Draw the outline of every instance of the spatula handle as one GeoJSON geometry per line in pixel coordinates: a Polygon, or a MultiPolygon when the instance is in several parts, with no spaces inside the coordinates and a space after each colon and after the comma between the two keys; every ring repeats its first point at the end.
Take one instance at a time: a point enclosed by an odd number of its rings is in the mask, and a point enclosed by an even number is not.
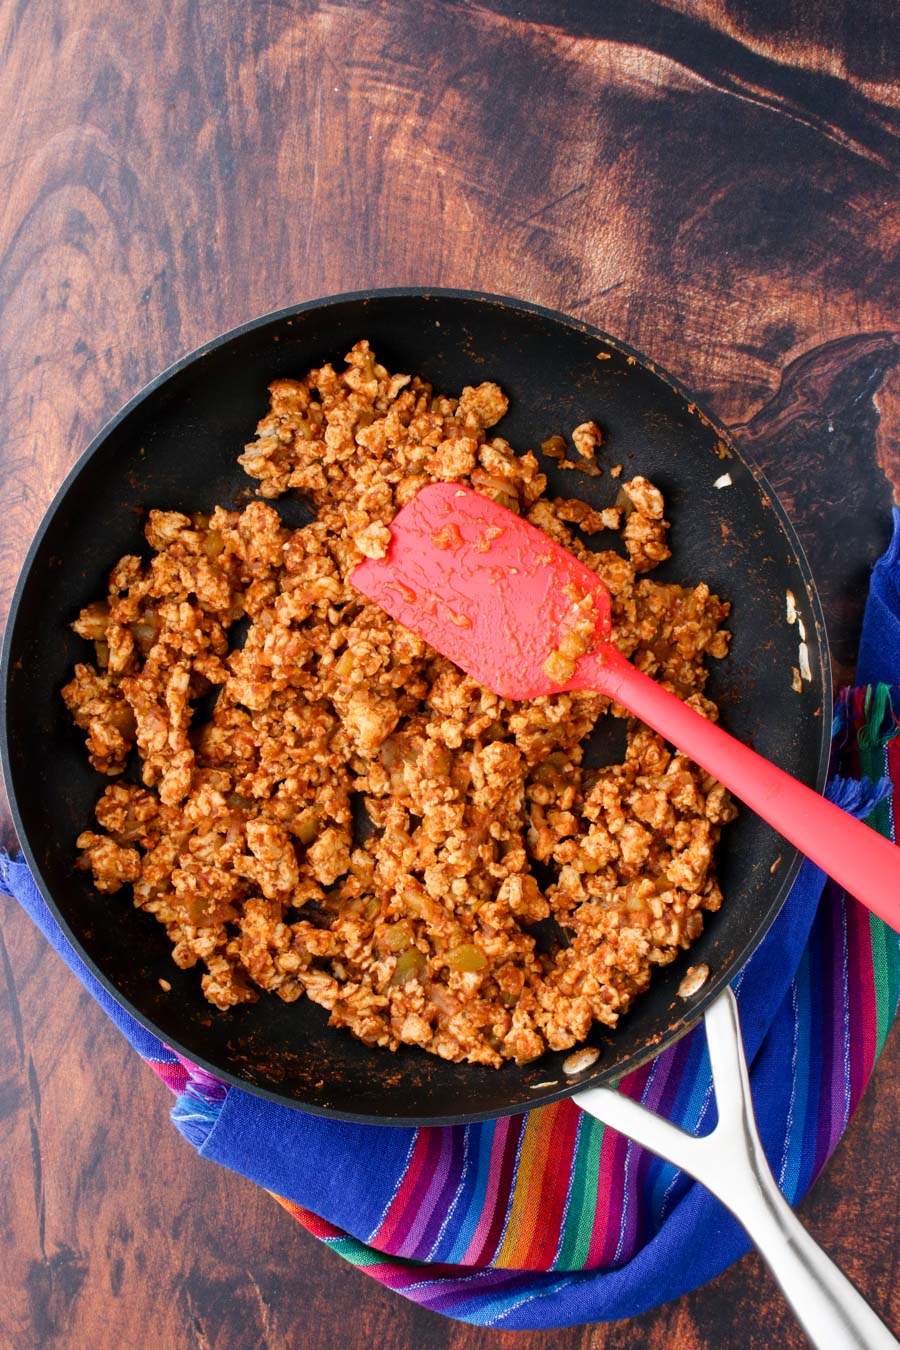
{"type": "Polygon", "coordinates": [[[583,657],[577,670],[578,687],[594,689],[612,697],[716,778],[775,829],[887,924],[900,932],[900,848],[801,783],[702,716],[629,663],[615,649],[604,649],[603,654],[583,657]]]}

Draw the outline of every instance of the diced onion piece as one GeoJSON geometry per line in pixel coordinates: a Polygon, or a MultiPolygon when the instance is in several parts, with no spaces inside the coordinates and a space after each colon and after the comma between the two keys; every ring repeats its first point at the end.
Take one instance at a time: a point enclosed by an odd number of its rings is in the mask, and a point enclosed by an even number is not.
{"type": "Polygon", "coordinates": [[[402,921],[387,928],[384,934],[384,941],[390,951],[401,952],[411,947],[413,939],[411,930],[408,924],[402,921]]]}
{"type": "Polygon", "coordinates": [[[802,679],[807,681],[811,681],[812,675],[809,658],[809,651],[806,642],[801,642],[799,648],[799,669],[802,679]]]}
{"type": "Polygon", "coordinates": [[[390,982],[392,986],[397,987],[413,979],[419,979],[424,971],[426,963],[426,958],[419,948],[411,945],[398,956],[394,971],[390,982]]]}
{"type": "Polygon", "coordinates": [[[571,1076],[582,1072],[589,1068],[596,1062],[600,1055],[600,1050],[593,1047],[585,1047],[570,1054],[563,1062],[563,1072],[567,1075],[571,1076]]]}
{"type": "Polygon", "coordinates": [[[695,967],[690,966],[681,982],[677,991],[680,997],[687,999],[697,993],[705,983],[709,975],[709,966],[704,963],[695,967]]]}
{"type": "Polygon", "coordinates": [[[456,972],[465,973],[475,972],[484,968],[487,963],[487,957],[479,946],[469,943],[465,943],[452,948],[447,954],[447,963],[450,969],[456,972]]]}
{"type": "Polygon", "coordinates": [[[320,820],[319,814],[314,808],[303,814],[293,828],[293,832],[302,845],[308,846],[313,842],[318,833],[320,820]]]}

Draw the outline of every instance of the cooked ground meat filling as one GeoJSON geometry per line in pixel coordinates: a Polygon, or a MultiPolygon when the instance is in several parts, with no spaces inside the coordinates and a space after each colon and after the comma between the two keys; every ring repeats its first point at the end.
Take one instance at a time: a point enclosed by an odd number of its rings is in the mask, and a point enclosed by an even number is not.
{"type": "MultiPolygon", "coordinates": [[[[135,904],[165,925],[179,967],[201,966],[204,996],[221,1010],[272,992],[289,1002],[305,995],[328,1009],[331,1021],[373,1046],[417,1045],[446,1059],[495,1066],[578,1045],[596,1021],[612,1027],[661,966],[690,945],[722,898],[714,873],[715,842],[736,811],[722,786],[631,718],[623,763],[583,768],[583,741],[600,717],[628,715],[601,696],[571,692],[514,704],[486,690],[352,589],[347,577],[362,556],[384,556],[394,513],[426,482],[459,481],[524,515],[601,575],[612,595],[613,638],[623,653],[709,719],[718,713],[704,693],[706,657],[726,654],[728,605],[704,586],[663,585],[645,575],[669,555],[663,497],[643,476],[621,484],[616,505],[598,511],[577,499],[549,498],[538,460],[490,432],[508,409],[505,394],[490,381],[444,398],[418,377],[389,374],[362,340],[339,373],[330,365],[270,385],[270,408],[239,461],[266,500],[299,492],[316,511],[313,523],[291,530],[265,500],[207,515],[152,510],[145,525],[149,557],[122,557],[111,573],[107,598],[84,609],[73,627],[97,649],[63,691],[95,769],[113,779],[96,806],[97,828],[79,835],[80,860],[101,892],[132,887],[135,904]],[[602,547],[604,533],[619,535],[624,552],[602,547]],[[141,786],[120,777],[138,758],[141,786]]],[[[600,428],[590,421],[573,432],[573,465],[599,474],[600,428]]],[[[547,452],[565,459],[565,442],[555,437],[547,452]]]]}

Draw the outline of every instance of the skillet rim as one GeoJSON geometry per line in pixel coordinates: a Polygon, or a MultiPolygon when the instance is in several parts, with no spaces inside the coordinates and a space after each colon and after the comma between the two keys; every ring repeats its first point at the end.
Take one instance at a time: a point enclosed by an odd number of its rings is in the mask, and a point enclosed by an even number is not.
{"type": "Polygon", "coordinates": [[[57,906],[25,831],[17,799],[9,746],[7,700],[12,645],[23,594],[37,554],[59,508],[86,466],[117,426],[175,376],[210,353],[256,330],[301,313],[345,304],[394,299],[458,299],[527,312],[595,338],[631,359],[668,385],[689,410],[721,438],[735,458],[749,469],[761,492],[767,496],[802,577],[814,626],[821,671],[820,733],[814,790],[824,791],[830,757],[833,686],[828,639],[821,603],[809,563],[791,520],[762,470],[733,438],[728,427],[698,403],[678,379],[636,349],[594,325],[540,304],[505,295],[460,288],[403,286],[344,292],[284,307],[229,329],[175,361],[133,395],[101,428],[75,462],[48,505],[26,553],[10,603],[0,656],[0,760],[19,846],[40,893],[72,949],[103,988],[135,1021],[173,1050],[225,1082],[285,1107],[327,1118],[390,1127],[438,1126],[501,1118],[569,1097],[589,1088],[612,1084],[657,1056],[698,1025],[704,1013],[725,986],[731,984],[763,940],[781,910],[805,858],[790,844],[791,858],[765,915],[735,954],[726,972],[712,975],[666,1032],[634,1053],[625,1066],[604,1069],[602,1063],[576,1081],[529,1095],[528,1101],[482,1111],[430,1116],[361,1114],[305,1102],[251,1082],[199,1056],[159,1030],[105,975],[83,948],[57,906]]]}

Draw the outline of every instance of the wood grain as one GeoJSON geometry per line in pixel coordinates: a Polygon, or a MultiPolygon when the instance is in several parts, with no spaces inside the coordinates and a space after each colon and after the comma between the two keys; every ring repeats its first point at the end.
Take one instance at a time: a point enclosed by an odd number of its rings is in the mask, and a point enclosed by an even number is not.
{"type": "MultiPolygon", "coordinates": [[[[790,508],[821,585],[839,679],[850,677],[868,569],[885,542],[891,496],[900,491],[897,166],[900,159],[897,8],[889,0],[681,1],[590,6],[570,1],[261,0],[254,5],[0,1],[0,440],[0,607],[4,611],[31,533],[65,472],[105,419],[159,370],[217,332],[283,304],[348,289],[395,284],[466,286],[521,295],[587,318],[654,356],[730,422],[790,508]]],[[[801,1346],[803,1340],[757,1259],[747,1259],[707,1288],[632,1323],[518,1337],[454,1325],[394,1297],[317,1245],[261,1191],[200,1161],[167,1123],[168,1094],[136,1060],[22,915],[3,902],[0,957],[0,1346],[25,1347],[364,1347],[620,1347],[801,1346]]],[[[899,1045],[896,1033],[836,1158],[802,1210],[812,1230],[896,1327],[896,1170],[899,1045]]]]}

